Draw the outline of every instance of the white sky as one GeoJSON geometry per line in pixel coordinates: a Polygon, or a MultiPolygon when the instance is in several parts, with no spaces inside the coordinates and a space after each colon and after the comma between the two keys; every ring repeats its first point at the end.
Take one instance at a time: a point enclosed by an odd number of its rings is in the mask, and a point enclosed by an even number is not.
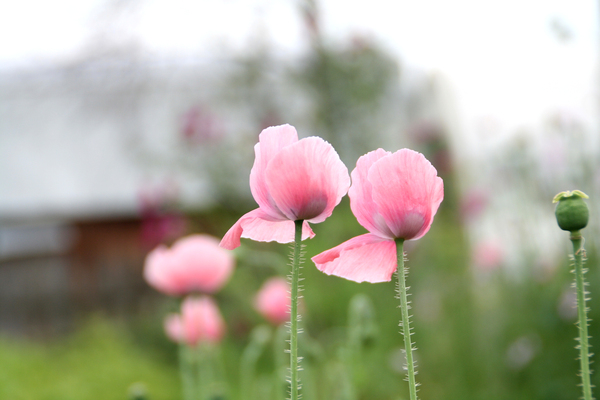
{"type": "MultiPolygon", "coordinates": [[[[582,115],[593,113],[598,41],[597,4],[592,0],[404,0],[392,1],[320,0],[323,31],[332,40],[342,40],[352,33],[367,34],[380,41],[408,65],[438,72],[447,77],[455,90],[462,117],[470,123],[478,118],[490,117],[509,128],[537,121],[551,110],[559,109],[582,115]],[[570,41],[560,41],[550,27],[554,19],[571,31],[570,41]]],[[[288,0],[148,0],[128,3],[137,4],[135,11],[117,21],[117,32],[124,38],[135,38],[150,50],[160,54],[183,54],[216,55],[215,51],[226,49],[240,50],[262,33],[285,54],[294,54],[306,47],[306,36],[298,12],[298,2],[288,0]]],[[[0,67],[42,61],[61,61],[73,57],[89,40],[98,21],[103,19],[102,6],[107,0],[22,0],[0,2],[0,67]]]]}
{"type": "MultiPolygon", "coordinates": [[[[456,103],[458,127],[466,140],[460,142],[468,155],[483,154],[482,148],[495,145],[491,141],[478,143],[483,120],[494,128],[500,140],[523,126],[536,128],[549,113],[560,111],[597,124],[598,49],[598,8],[594,0],[355,0],[320,0],[321,24],[327,40],[344,42],[352,34],[371,36],[409,67],[441,74],[450,83],[456,103]],[[553,20],[570,32],[569,41],[560,41],[550,27],[553,20]]],[[[242,51],[258,40],[268,40],[283,57],[300,54],[308,44],[297,1],[285,0],[0,0],[0,75],[3,69],[52,63],[67,63],[79,57],[84,49],[97,43],[99,28],[110,24],[113,44],[138,43],[148,52],[159,56],[190,55],[210,58],[227,56],[232,51],[242,51]],[[118,14],[107,12],[106,4],[126,4],[128,11],[118,14]]],[[[34,187],[38,197],[16,194],[46,210],[52,193],[70,211],[79,195],[90,196],[80,204],[88,207],[97,200],[118,200],[135,207],[136,174],[125,175],[117,168],[101,176],[74,175],[72,165],[58,152],[57,162],[63,169],[44,184],[50,187],[42,194],[34,187]],[[97,190],[85,192],[77,179],[83,179],[97,190]],[[113,183],[114,176],[120,177],[118,189],[113,183]]],[[[26,200],[8,204],[21,207],[28,213],[34,208],[26,200]]],[[[37,166],[26,162],[29,169],[37,166]]],[[[10,156],[3,160],[10,164],[10,156]]]]}

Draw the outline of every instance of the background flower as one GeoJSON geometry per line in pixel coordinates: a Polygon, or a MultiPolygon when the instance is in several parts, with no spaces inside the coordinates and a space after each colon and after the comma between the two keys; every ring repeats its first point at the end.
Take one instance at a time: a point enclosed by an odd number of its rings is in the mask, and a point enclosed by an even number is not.
{"type": "Polygon", "coordinates": [[[254,304],[257,311],[273,324],[278,325],[289,320],[290,316],[290,308],[291,304],[290,291],[290,286],[284,278],[276,277],[270,279],[265,282],[257,294],[254,304]]]}
{"type": "Polygon", "coordinates": [[[234,264],[234,256],[229,252],[219,247],[217,238],[207,235],[199,234],[189,236],[176,241],[170,249],[165,246],[161,245],[148,254],[145,264],[144,277],[149,284],[158,290],[168,295],[179,296],[195,292],[210,293],[217,291],[227,282],[233,272],[234,264]]]}
{"type": "Polygon", "coordinates": [[[221,340],[225,332],[225,324],[218,308],[213,299],[207,296],[198,298],[194,297],[187,297],[182,304],[181,310],[181,314],[171,314],[166,317],[164,323],[165,331],[168,337],[175,342],[184,343],[191,346],[195,346],[199,343],[216,343],[221,340]]]}

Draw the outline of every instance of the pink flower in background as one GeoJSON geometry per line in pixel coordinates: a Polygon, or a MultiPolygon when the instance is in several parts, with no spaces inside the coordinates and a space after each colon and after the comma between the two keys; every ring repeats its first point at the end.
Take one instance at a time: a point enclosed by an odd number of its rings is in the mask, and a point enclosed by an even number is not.
{"type": "Polygon", "coordinates": [[[461,200],[460,209],[462,220],[467,223],[479,218],[488,206],[490,201],[490,194],[482,189],[471,189],[463,195],[461,200]]]}
{"type": "Polygon", "coordinates": [[[207,296],[204,296],[199,298],[191,297],[186,298],[182,304],[181,310],[181,314],[170,314],[165,319],[164,326],[167,336],[172,340],[179,343],[184,343],[191,346],[195,346],[199,343],[218,343],[222,338],[225,331],[225,324],[218,308],[213,299],[207,296]]]}
{"type": "Polygon", "coordinates": [[[151,249],[159,244],[176,238],[184,234],[186,227],[186,221],[182,213],[177,210],[175,206],[178,197],[177,188],[173,182],[166,181],[156,185],[143,187],[139,192],[139,208],[141,219],[141,241],[145,248],[151,249]]]}
{"type": "Polygon", "coordinates": [[[291,297],[290,296],[290,287],[287,281],[282,278],[276,277],[270,279],[263,284],[256,297],[254,303],[256,310],[268,320],[275,325],[279,325],[289,320],[290,316],[291,297]]]}
{"type": "Polygon", "coordinates": [[[315,236],[307,222],[320,223],[330,216],[334,208],[347,192],[350,182],[347,169],[332,146],[321,138],[311,137],[298,140],[296,129],[288,124],[269,128],[262,131],[259,137],[259,142],[255,147],[255,161],[250,174],[250,186],[252,194],[259,207],[241,217],[226,234],[221,242],[221,246],[228,249],[233,249],[239,246],[241,237],[262,241],[276,241],[282,243],[294,241],[294,220],[305,220],[302,239],[315,236]]]}
{"type": "Polygon", "coordinates": [[[501,266],[504,259],[504,253],[500,244],[494,241],[485,241],[478,244],[475,248],[473,254],[473,263],[476,268],[483,271],[491,271],[501,266]]]}
{"type": "Polygon", "coordinates": [[[149,253],[145,261],[144,276],[147,282],[156,289],[168,295],[179,296],[196,292],[211,293],[220,289],[228,280],[233,272],[234,264],[234,256],[229,252],[219,247],[219,239],[203,234],[198,234],[185,237],[176,241],[170,249],[162,244],[149,253]]]}
{"type": "Polygon", "coordinates": [[[202,143],[221,138],[224,134],[221,122],[215,114],[205,107],[198,105],[192,107],[181,116],[181,130],[185,138],[193,142],[202,143]]]}
{"type": "Polygon", "coordinates": [[[443,197],[443,180],[437,176],[437,171],[422,154],[408,149],[402,149],[392,154],[382,149],[378,149],[360,157],[352,174],[352,185],[349,191],[351,208],[359,223],[370,232],[353,238],[312,258],[318,269],[329,275],[334,275],[358,282],[366,281],[372,283],[390,281],[393,273],[397,268],[396,245],[393,239],[417,240],[427,233],[443,197]]]}

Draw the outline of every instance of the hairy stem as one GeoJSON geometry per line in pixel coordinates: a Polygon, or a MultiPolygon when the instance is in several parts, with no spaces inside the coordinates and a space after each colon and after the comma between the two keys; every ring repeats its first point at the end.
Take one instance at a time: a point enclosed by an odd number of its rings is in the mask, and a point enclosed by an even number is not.
{"type": "Polygon", "coordinates": [[[582,383],[584,400],[592,400],[592,395],[590,379],[588,332],[588,325],[586,301],[586,295],[590,293],[585,290],[586,285],[584,274],[586,272],[583,267],[584,255],[583,238],[578,230],[571,233],[571,239],[573,246],[575,269],[575,274],[577,298],[579,338],[580,362],[582,383]]]}
{"type": "Polygon", "coordinates": [[[300,264],[300,258],[303,221],[304,220],[295,220],[295,238],[293,250],[291,281],[291,299],[290,322],[290,388],[291,400],[298,400],[298,395],[300,383],[298,375],[299,368],[297,338],[298,340],[298,298],[299,286],[300,264]]]}
{"type": "Polygon", "coordinates": [[[415,378],[415,368],[412,351],[413,351],[413,344],[411,340],[412,331],[411,333],[409,318],[409,310],[406,280],[407,271],[404,266],[404,256],[403,247],[404,239],[396,239],[397,259],[397,275],[398,279],[397,294],[401,304],[402,319],[400,324],[401,330],[404,340],[407,368],[407,374],[409,386],[410,400],[417,400],[417,384],[415,378]]]}

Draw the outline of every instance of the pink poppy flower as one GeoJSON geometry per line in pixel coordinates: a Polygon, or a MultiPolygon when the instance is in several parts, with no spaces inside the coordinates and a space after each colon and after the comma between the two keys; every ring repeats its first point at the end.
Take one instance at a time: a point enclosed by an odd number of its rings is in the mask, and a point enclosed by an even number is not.
{"type": "Polygon", "coordinates": [[[284,322],[289,321],[290,317],[291,298],[290,295],[290,287],[287,281],[282,278],[277,277],[267,280],[263,285],[256,296],[254,305],[257,311],[269,321],[275,325],[279,325],[284,322]]]}
{"type": "Polygon", "coordinates": [[[241,217],[226,234],[221,242],[221,246],[228,249],[233,249],[239,246],[241,237],[262,241],[276,241],[280,243],[288,243],[294,241],[294,220],[305,220],[302,239],[315,236],[307,222],[316,223],[322,222],[327,218],[346,193],[350,184],[350,180],[347,169],[332,146],[319,137],[310,137],[299,140],[295,128],[287,124],[262,130],[255,148],[255,161],[250,174],[250,186],[252,194],[259,207],[241,217]]]}
{"type": "Polygon", "coordinates": [[[174,243],[170,249],[162,244],[149,253],[145,261],[144,276],[147,282],[156,289],[168,295],[179,296],[195,292],[212,293],[220,289],[228,280],[233,272],[234,264],[234,256],[229,252],[219,247],[219,239],[203,234],[197,234],[180,239],[174,243]]]}
{"type": "Polygon", "coordinates": [[[186,298],[182,304],[181,310],[181,314],[170,314],[165,319],[164,326],[167,337],[176,342],[194,346],[200,343],[218,343],[223,337],[225,330],[225,324],[218,308],[213,299],[207,296],[198,298],[190,297],[186,298]]]}
{"type": "Polygon", "coordinates": [[[368,281],[372,283],[390,281],[393,273],[397,268],[396,245],[394,239],[417,240],[427,233],[443,197],[443,180],[437,176],[437,171],[422,154],[408,149],[402,149],[392,154],[382,149],[378,149],[360,157],[352,174],[352,185],[349,191],[351,208],[359,223],[370,232],[353,238],[312,258],[318,269],[329,275],[334,275],[358,282],[368,281]]]}

